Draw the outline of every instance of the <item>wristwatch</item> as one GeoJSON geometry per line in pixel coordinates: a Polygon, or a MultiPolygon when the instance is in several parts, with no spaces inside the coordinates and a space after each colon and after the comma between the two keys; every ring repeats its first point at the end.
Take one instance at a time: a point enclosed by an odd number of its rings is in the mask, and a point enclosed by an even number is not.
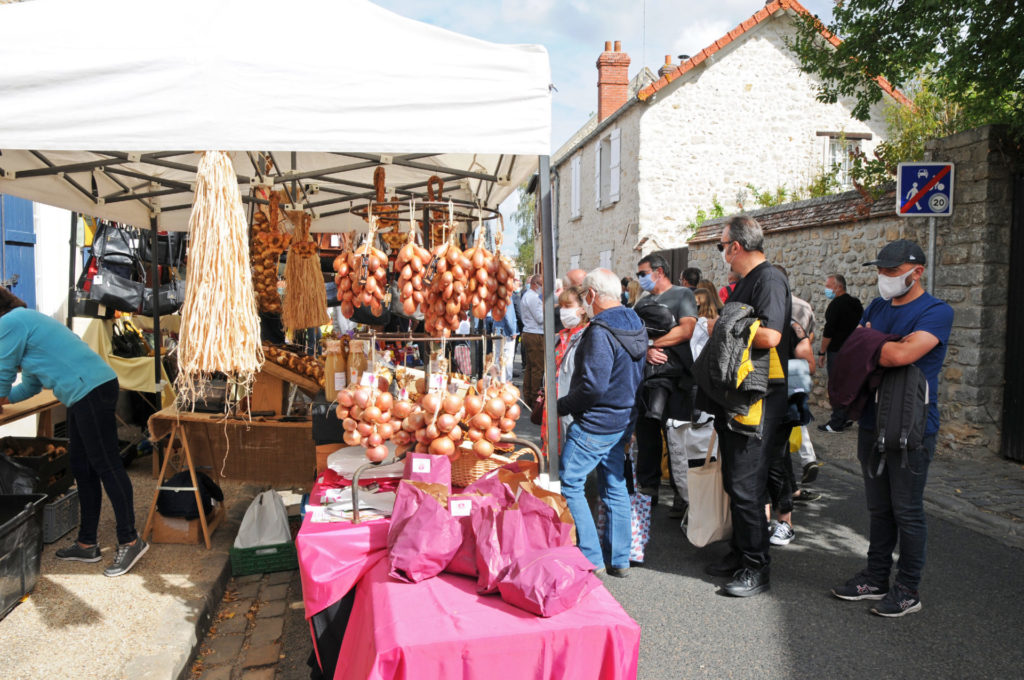
{"type": "Polygon", "coordinates": [[[648,342],[648,346],[649,348],[653,348],[654,346],[654,340],[649,339],[648,342]]]}

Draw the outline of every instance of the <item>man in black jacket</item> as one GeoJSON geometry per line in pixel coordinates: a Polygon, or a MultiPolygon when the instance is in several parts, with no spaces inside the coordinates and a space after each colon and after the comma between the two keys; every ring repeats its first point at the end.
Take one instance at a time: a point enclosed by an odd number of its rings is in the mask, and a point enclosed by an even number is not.
{"type": "MultiPolygon", "coordinates": [[[[770,383],[762,403],[761,438],[730,429],[726,414],[715,412],[715,427],[719,437],[725,490],[729,494],[733,526],[730,553],[718,563],[708,565],[706,572],[718,576],[732,576],[733,580],[722,588],[726,594],[739,597],[755,595],[769,589],[769,537],[764,505],[766,496],[769,462],[780,448],[787,445],[789,426],[784,424],[788,408],[787,384],[784,378],[770,383]]],[[[746,216],[736,216],[723,230],[718,247],[731,271],[741,277],[728,301],[743,303],[753,308],[761,324],[752,340],[754,349],[775,351],[784,377],[789,355],[787,333],[791,333],[791,294],[786,277],[768,262],[763,252],[764,233],[756,220],[746,216]]]]}
{"type": "MultiPolygon", "coordinates": [[[[820,350],[818,354],[818,367],[824,367],[827,362],[829,380],[832,379],[834,361],[843,344],[859,323],[864,311],[861,302],[846,291],[846,278],[840,274],[832,274],[826,279],[825,294],[830,301],[825,314],[826,321],[820,350]]],[[[845,409],[834,406],[829,422],[818,426],[818,429],[825,432],[839,432],[846,428],[846,416],[845,409]]]]}

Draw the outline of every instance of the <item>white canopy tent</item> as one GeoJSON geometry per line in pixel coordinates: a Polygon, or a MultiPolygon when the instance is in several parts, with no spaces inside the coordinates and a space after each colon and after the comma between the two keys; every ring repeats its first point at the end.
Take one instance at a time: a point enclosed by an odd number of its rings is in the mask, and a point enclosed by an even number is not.
{"type": "MultiPolygon", "coordinates": [[[[402,17],[363,0],[179,0],[171,5],[123,0],[32,0],[0,7],[0,192],[152,230],[155,248],[156,230],[187,229],[199,152],[210,149],[230,151],[245,201],[255,201],[248,190],[253,183],[286,189],[293,204],[312,214],[314,232],[362,229],[364,222],[350,213],[373,196],[372,174],[377,166],[385,166],[388,194],[398,199],[424,195],[428,179],[436,175],[446,182],[445,196],[493,209],[539,167],[547,327],[553,328],[554,263],[547,156],[550,148],[550,65],[543,46],[493,44],[402,17]]],[[[555,441],[554,334],[546,338],[549,441],[555,441]]]]}
{"type": "Polygon", "coordinates": [[[347,210],[372,197],[372,174],[376,165],[386,165],[388,191],[399,198],[423,194],[428,176],[437,175],[446,181],[446,196],[495,207],[537,169],[537,156],[548,154],[550,142],[550,67],[544,47],[496,45],[408,19],[361,0],[299,0],[285,4],[271,0],[182,0],[167,6],[129,0],[37,0],[0,7],[0,192],[144,227],[156,213],[160,229],[186,229],[198,150],[230,150],[245,195],[250,182],[268,181],[296,189],[294,200],[314,215],[314,231],[344,231],[363,224],[347,210]],[[260,155],[274,155],[275,167],[266,178],[259,175],[260,155]]]}

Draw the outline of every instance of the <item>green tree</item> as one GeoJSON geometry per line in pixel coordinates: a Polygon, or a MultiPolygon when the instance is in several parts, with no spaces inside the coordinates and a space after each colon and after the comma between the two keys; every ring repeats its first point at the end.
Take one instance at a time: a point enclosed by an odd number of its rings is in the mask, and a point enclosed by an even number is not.
{"type": "Polygon", "coordinates": [[[855,99],[854,117],[863,121],[870,117],[870,108],[884,96],[874,79],[882,75],[897,89],[913,88],[926,79],[929,94],[952,105],[957,114],[958,128],[965,129],[987,123],[1005,123],[1017,143],[1024,141],[1024,51],[1021,47],[1021,37],[1024,33],[1024,0],[845,0],[835,4],[832,22],[825,27],[813,16],[799,20],[797,37],[789,43],[801,62],[802,71],[820,76],[819,100],[830,103],[847,96],[855,99]],[[821,29],[843,40],[838,46],[824,40],[821,29]]]}
{"type": "Polygon", "coordinates": [[[536,227],[536,193],[527,193],[527,183],[523,183],[518,189],[518,204],[510,219],[516,227],[516,241],[518,250],[516,260],[519,269],[529,275],[533,270],[536,227]]]}

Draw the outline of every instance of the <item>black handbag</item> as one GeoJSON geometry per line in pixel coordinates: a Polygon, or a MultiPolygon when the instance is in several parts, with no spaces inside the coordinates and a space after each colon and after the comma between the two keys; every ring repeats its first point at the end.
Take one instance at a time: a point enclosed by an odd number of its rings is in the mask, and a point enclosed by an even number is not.
{"type": "MultiPolygon", "coordinates": [[[[185,293],[185,281],[175,278],[169,283],[158,286],[156,313],[161,316],[176,313],[184,303],[185,293]]],[[[152,288],[147,286],[144,290],[141,311],[142,315],[152,316],[154,312],[152,288]]]]}
{"type": "Polygon", "coordinates": [[[148,350],[141,336],[134,327],[125,328],[120,322],[115,321],[113,325],[111,341],[112,345],[112,353],[117,356],[124,358],[135,358],[148,356],[148,350]]]}
{"type": "MultiPolygon", "coordinates": [[[[175,265],[181,261],[186,239],[186,234],[174,232],[157,235],[157,265],[175,265]]],[[[138,255],[142,262],[152,263],[151,232],[142,232],[139,240],[138,255]]]]}
{"type": "Polygon", "coordinates": [[[93,278],[88,298],[99,304],[122,312],[133,313],[137,312],[142,305],[145,286],[141,283],[119,275],[107,270],[101,265],[98,272],[93,278]]]}
{"type": "Polygon", "coordinates": [[[103,221],[93,238],[92,253],[101,264],[134,265],[138,257],[137,251],[138,235],[132,230],[114,223],[103,221]]]}

